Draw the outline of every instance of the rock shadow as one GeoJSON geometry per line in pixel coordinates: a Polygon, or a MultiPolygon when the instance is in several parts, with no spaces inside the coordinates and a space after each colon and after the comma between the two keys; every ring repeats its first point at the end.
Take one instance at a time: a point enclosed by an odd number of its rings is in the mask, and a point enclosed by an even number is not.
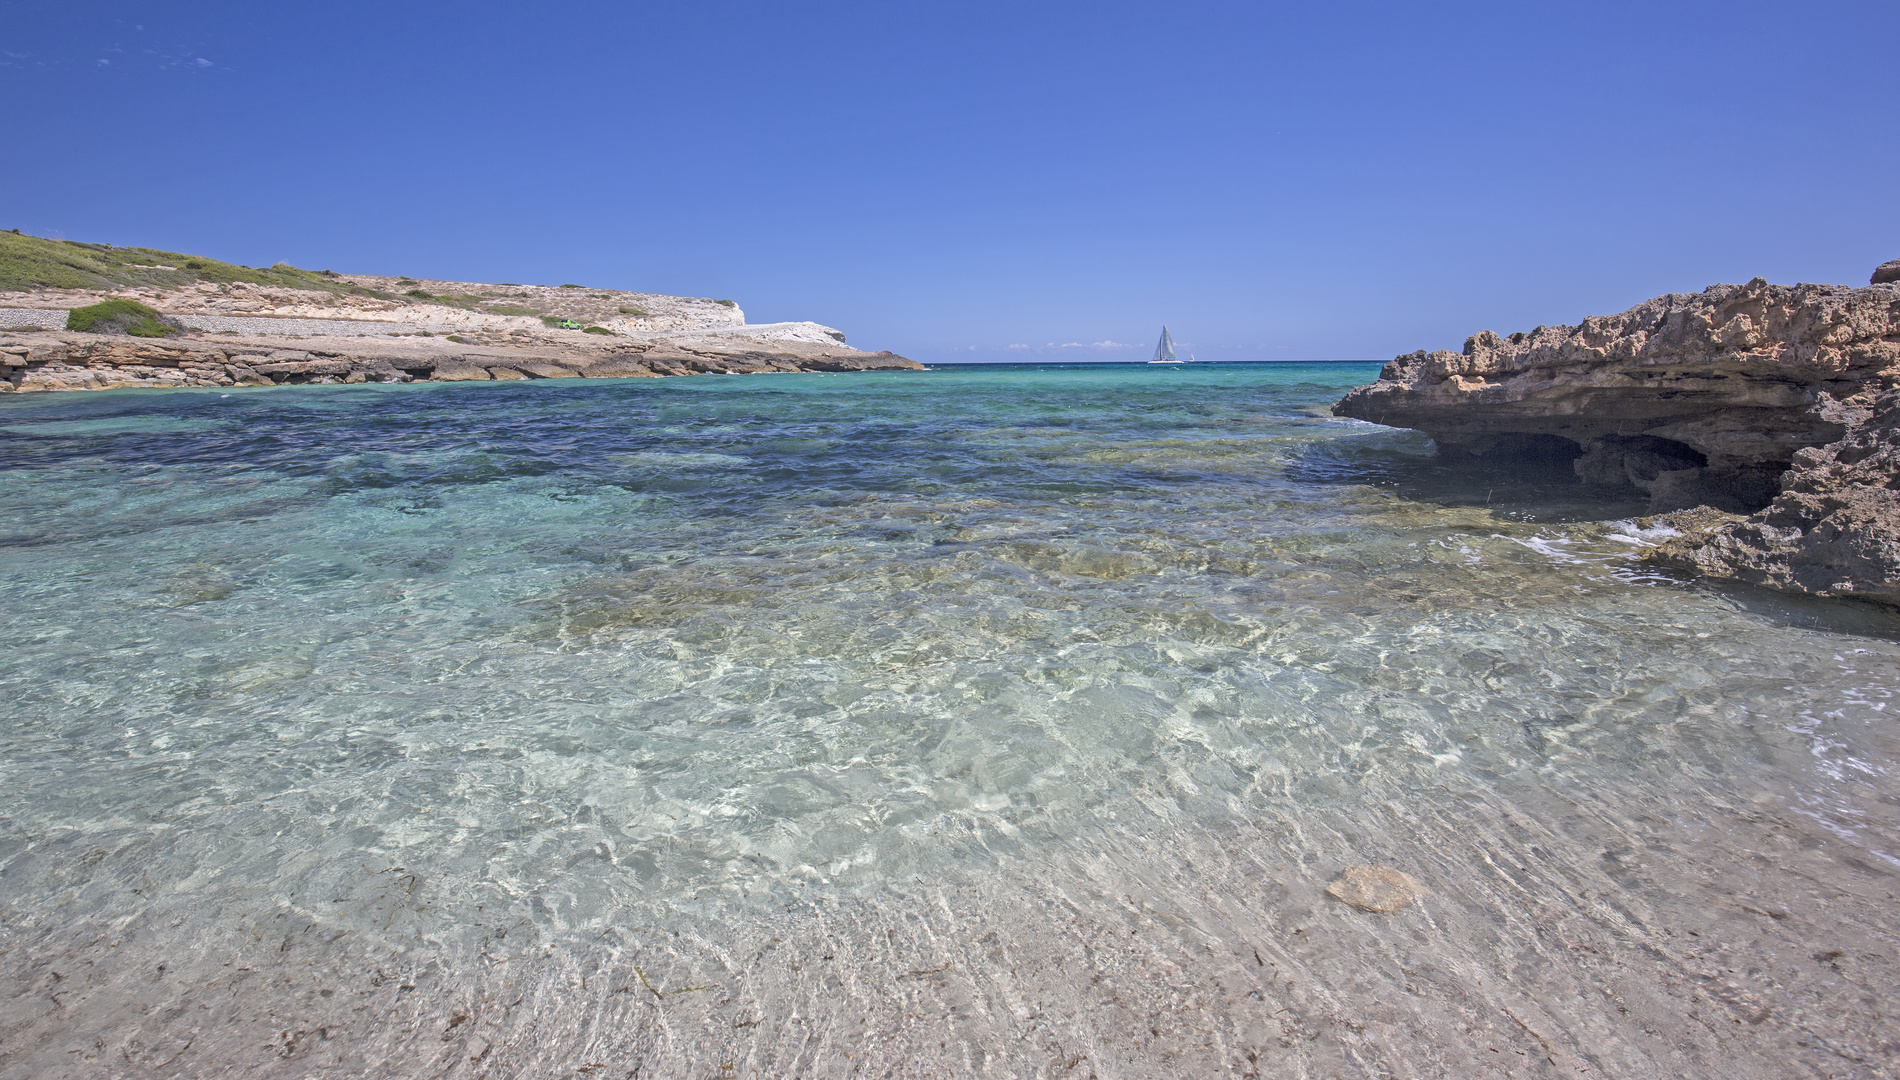
{"type": "Polygon", "coordinates": [[[1320,441],[1301,450],[1286,466],[1289,479],[1324,486],[1368,486],[1387,490],[1407,500],[1451,507],[1488,507],[1498,514],[1520,520],[1555,522],[1615,520],[1650,513],[1650,497],[1632,486],[1589,483],[1580,478],[1573,464],[1584,454],[1579,444],[1554,436],[1496,439],[1496,444],[1445,451],[1421,433],[1398,428],[1320,441]]]}

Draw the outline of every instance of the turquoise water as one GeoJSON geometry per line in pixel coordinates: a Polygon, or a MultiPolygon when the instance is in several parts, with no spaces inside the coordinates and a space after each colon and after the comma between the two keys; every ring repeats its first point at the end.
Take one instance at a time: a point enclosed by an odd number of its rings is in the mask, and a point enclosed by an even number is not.
{"type": "Polygon", "coordinates": [[[1899,974],[1900,796],[1888,704],[1900,665],[1900,620],[1880,610],[1714,588],[1644,569],[1639,504],[1554,471],[1441,466],[1421,436],[1330,418],[1327,407],[1375,365],[949,367],[927,372],[34,395],[0,399],[0,701],[1,1075],[1375,1075],[1890,1076],[1900,1029],[1881,1003],[1899,974]],[[1321,891],[1339,870],[1362,862],[1405,869],[1430,893],[1394,916],[1341,908],[1321,891]]]}

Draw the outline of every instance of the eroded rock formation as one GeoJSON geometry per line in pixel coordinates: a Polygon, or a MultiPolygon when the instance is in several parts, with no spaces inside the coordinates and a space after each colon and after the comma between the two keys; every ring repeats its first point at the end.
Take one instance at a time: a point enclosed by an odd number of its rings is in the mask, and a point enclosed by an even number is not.
{"type": "Polygon", "coordinates": [[[1766,509],[1745,519],[1697,520],[1689,515],[1671,515],[1681,535],[1664,542],[1651,556],[1655,561],[1711,575],[1797,592],[1831,596],[1858,596],[1900,606],[1900,492],[1893,489],[1900,481],[1900,390],[1878,394],[1870,418],[1835,443],[1797,451],[1790,469],[1780,477],[1780,493],[1766,509]]]}
{"type": "Polygon", "coordinates": [[[1701,293],[1660,296],[1622,313],[1501,337],[1488,331],[1472,336],[1461,353],[1421,351],[1392,360],[1376,383],[1353,390],[1334,409],[1335,414],[1427,432],[1445,454],[1561,454],[1587,482],[1633,486],[1648,493],[1656,512],[1701,506],[1746,516],[1692,529],[1659,551],[1656,557],[1704,572],[1814,594],[1872,596],[1900,604],[1900,498],[1889,486],[1900,479],[1900,284],[1777,286],[1758,278],[1744,285],[1715,285],[1701,293]]]}

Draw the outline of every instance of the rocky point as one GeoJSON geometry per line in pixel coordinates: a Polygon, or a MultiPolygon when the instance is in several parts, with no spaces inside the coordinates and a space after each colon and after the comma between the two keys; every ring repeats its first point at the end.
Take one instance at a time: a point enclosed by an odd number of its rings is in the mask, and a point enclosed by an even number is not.
{"type": "Polygon", "coordinates": [[[1374,384],[1354,389],[1334,407],[1334,414],[1426,432],[1444,455],[1568,457],[1582,481],[1640,489],[1657,512],[1693,511],[1668,518],[1680,533],[1651,554],[1654,559],[1705,574],[1815,595],[1864,597],[1900,605],[1900,451],[1900,259],[1881,266],[1868,286],[1718,284],[1696,294],[1668,294],[1619,313],[1502,337],[1486,330],[1469,338],[1462,351],[1414,352],[1391,361],[1374,384]]]}

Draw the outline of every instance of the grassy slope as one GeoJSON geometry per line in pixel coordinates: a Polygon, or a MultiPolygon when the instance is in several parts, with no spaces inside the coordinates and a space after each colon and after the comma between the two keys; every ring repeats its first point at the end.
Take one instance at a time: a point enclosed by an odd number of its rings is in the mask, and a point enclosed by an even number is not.
{"type": "Polygon", "coordinates": [[[0,231],[0,291],[17,291],[38,288],[108,289],[126,286],[178,287],[200,282],[241,282],[397,299],[381,292],[351,285],[326,274],[280,264],[263,270],[181,253],[49,239],[0,231]]]}
{"type": "MultiPolygon", "coordinates": [[[[551,324],[565,318],[585,322],[595,317],[564,303],[494,303],[499,299],[526,298],[524,293],[460,294],[435,295],[414,287],[400,295],[350,284],[325,271],[308,271],[281,263],[268,268],[252,268],[183,253],[43,238],[0,230],[0,293],[40,288],[111,289],[129,286],[176,288],[200,282],[239,282],[373,297],[400,302],[434,304],[497,315],[539,316],[551,324]]],[[[588,299],[612,300],[615,293],[588,293],[588,299]]],[[[619,313],[646,316],[640,309],[621,306],[619,313]]],[[[397,282],[396,289],[420,284],[406,277],[397,282]]],[[[563,284],[562,289],[582,290],[584,286],[563,284]]],[[[717,300],[720,305],[733,306],[732,300],[717,300]]]]}

